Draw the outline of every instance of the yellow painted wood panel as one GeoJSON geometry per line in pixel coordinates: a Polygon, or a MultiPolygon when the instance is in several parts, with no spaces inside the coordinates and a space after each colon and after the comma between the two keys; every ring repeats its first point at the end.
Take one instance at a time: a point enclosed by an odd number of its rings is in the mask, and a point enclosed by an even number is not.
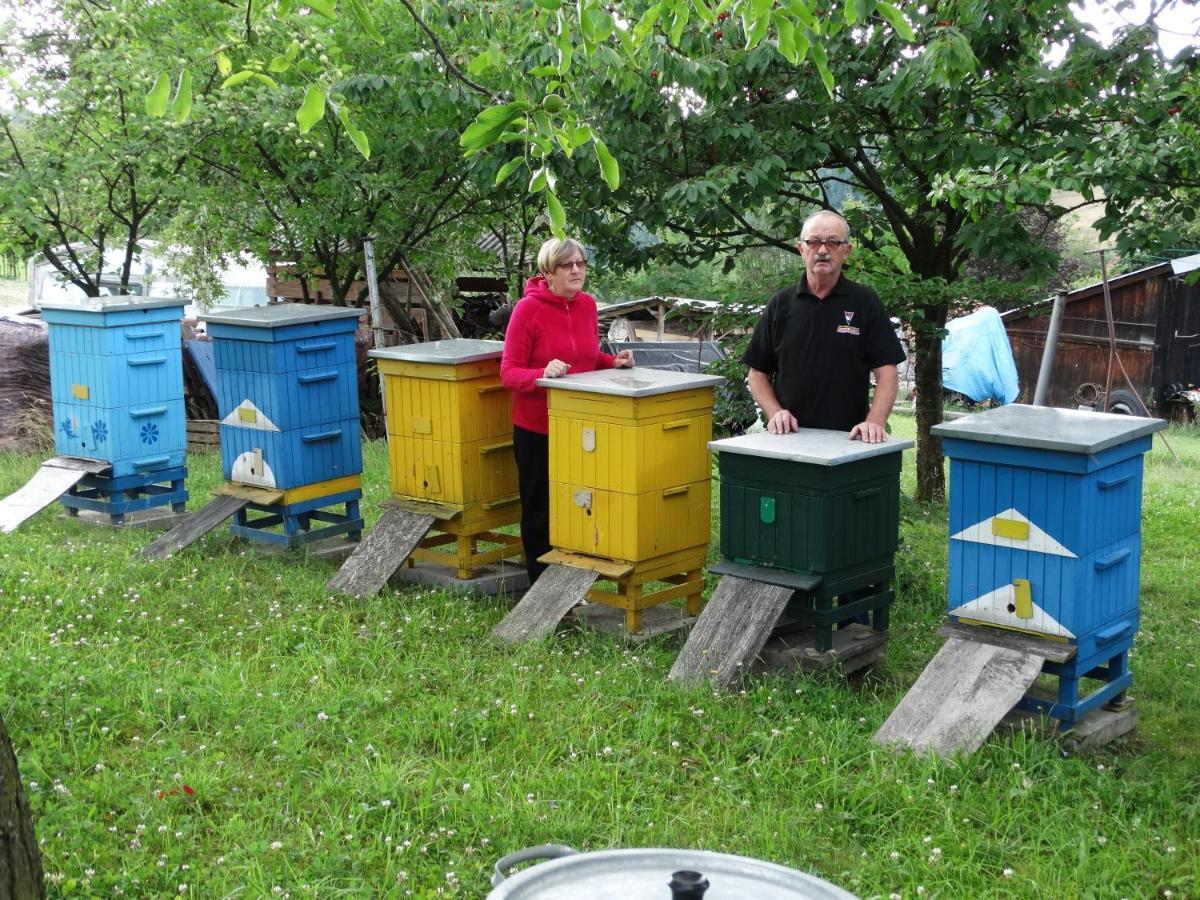
{"type": "Polygon", "coordinates": [[[423,438],[388,435],[393,495],[462,506],[466,506],[511,497],[518,493],[517,472],[509,435],[499,441],[474,441],[466,443],[454,443],[423,438]]]}
{"type": "Polygon", "coordinates": [[[643,424],[657,419],[675,419],[712,412],[714,398],[714,389],[710,386],[637,398],[557,388],[547,391],[549,414],[611,422],[636,421],[643,424]]]}
{"type": "Polygon", "coordinates": [[[586,488],[577,484],[550,482],[551,543],[554,548],[637,563],[684,549],[708,545],[710,531],[711,484],[709,478],[686,485],[637,494],[586,488]]]}
{"type": "Polygon", "coordinates": [[[498,373],[500,361],[497,359],[476,361],[471,363],[455,364],[442,364],[399,360],[377,359],[380,373],[386,377],[416,377],[424,379],[446,381],[460,381],[486,377],[498,373]]]}
{"type": "MultiPolygon", "coordinates": [[[[467,379],[420,378],[418,374],[385,375],[387,398],[387,425],[389,436],[423,437],[438,441],[465,443],[474,441],[507,439],[511,437],[511,396],[501,385],[498,372],[498,361],[490,361],[491,372],[467,379]]],[[[464,367],[426,366],[426,369],[456,369],[464,367]]]]}
{"type": "Polygon", "coordinates": [[[710,477],[711,459],[707,444],[712,434],[711,415],[707,413],[647,424],[618,424],[592,419],[551,416],[549,450],[551,481],[636,494],[699,481],[710,477]]]}

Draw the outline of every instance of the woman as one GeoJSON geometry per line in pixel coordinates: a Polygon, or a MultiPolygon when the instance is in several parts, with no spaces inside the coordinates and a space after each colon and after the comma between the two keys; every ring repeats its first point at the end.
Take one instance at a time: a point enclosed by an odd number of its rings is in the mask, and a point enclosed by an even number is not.
{"type": "Polygon", "coordinates": [[[551,549],[549,538],[548,417],[546,389],[536,386],[537,379],[633,365],[632,351],[625,350],[615,356],[600,352],[595,298],[582,291],[586,275],[587,259],[584,249],[576,240],[546,240],[537,255],[539,274],[528,280],[523,298],[516,304],[506,330],[501,368],[501,381],[513,394],[513,444],[518,470],[520,495],[522,504],[521,533],[530,584],[547,568],[538,558],[551,549]]]}

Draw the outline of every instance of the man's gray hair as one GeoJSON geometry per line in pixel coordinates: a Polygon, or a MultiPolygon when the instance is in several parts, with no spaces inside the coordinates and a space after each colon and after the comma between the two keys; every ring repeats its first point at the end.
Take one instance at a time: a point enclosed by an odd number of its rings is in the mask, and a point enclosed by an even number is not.
{"type": "Polygon", "coordinates": [[[849,242],[851,235],[851,230],[849,224],[845,218],[835,211],[829,210],[821,210],[811,215],[804,221],[801,232],[801,240],[807,239],[811,224],[815,221],[822,218],[829,217],[834,218],[841,222],[844,232],[843,239],[849,242]]]}

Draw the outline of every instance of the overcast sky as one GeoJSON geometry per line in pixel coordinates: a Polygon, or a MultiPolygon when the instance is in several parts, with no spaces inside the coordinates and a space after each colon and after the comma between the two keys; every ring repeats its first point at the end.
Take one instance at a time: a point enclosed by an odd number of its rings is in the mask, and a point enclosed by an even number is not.
{"type": "MultiPolygon", "coordinates": [[[[1186,46],[1197,44],[1197,32],[1200,28],[1200,5],[1175,0],[1157,19],[1160,30],[1160,45],[1168,59],[1173,58],[1186,46]]],[[[1121,5],[1129,7],[1116,12],[1116,3],[1085,0],[1075,4],[1081,18],[1096,28],[1098,38],[1105,44],[1110,40],[1115,30],[1123,25],[1139,24],[1145,21],[1151,7],[1149,0],[1134,0],[1121,5]]],[[[1162,0],[1155,4],[1162,7],[1162,0]]]]}

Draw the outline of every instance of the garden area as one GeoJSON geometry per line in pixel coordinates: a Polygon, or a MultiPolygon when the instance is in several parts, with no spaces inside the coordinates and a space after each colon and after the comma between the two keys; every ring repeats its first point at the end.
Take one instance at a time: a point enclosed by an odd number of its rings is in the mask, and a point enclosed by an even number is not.
{"type": "MultiPolygon", "coordinates": [[[[750,677],[735,691],[683,690],[665,680],[683,637],[669,634],[635,644],[567,623],[549,640],[507,649],[487,638],[514,600],[408,586],[365,600],[329,597],[323,589],[333,564],[297,552],[271,553],[218,531],[164,564],[137,558],[150,533],[91,526],[47,510],[0,544],[5,721],[17,749],[51,892],[57,896],[483,896],[496,860],[525,846],[561,842],[579,849],[654,847],[700,848],[754,857],[809,871],[861,896],[1192,896],[1200,879],[1200,714],[1197,507],[1200,502],[1200,433],[1171,428],[1146,458],[1140,633],[1130,656],[1140,727],[1092,756],[1072,756],[1046,733],[998,733],[975,755],[944,759],[892,752],[873,744],[872,736],[940,645],[935,632],[945,613],[946,509],[904,501],[891,636],[884,661],[860,678],[771,674],[750,677]]],[[[365,509],[372,520],[388,491],[386,447],[374,441],[365,447],[365,509]]],[[[222,480],[216,453],[189,457],[192,509],[222,480]]],[[[0,462],[0,495],[10,493],[34,472],[41,456],[6,454],[0,462]]],[[[902,497],[913,493],[912,451],[906,451],[902,497]]],[[[912,418],[894,416],[897,436],[911,435],[912,418]]]]}
{"type": "MultiPolygon", "coordinates": [[[[0,498],[9,498],[57,455],[56,485],[110,468],[113,503],[187,490],[189,512],[220,498],[355,531],[360,437],[362,513],[368,533],[399,493],[378,392],[380,373],[428,401],[407,353],[436,339],[502,339],[532,276],[566,273],[597,300],[599,340],[677,341],[732,388],[754,379],[741,356],[770,296],[826,267],[831,291],[844,269],[865,312],[830,312],[842,348],[864,328],[895,342],[905,381],[889,428],[904,440],[890,637],[881,658],[859,672],[748,671],[726,691],[667,680],[689,634],[610,635],[571,613],[547,637],[506,645],[491,636],[519,598],[394,581],[369,598],[331,589],[334,561],[213,527],[149,560],[153,531],[66,516],[57,491],[0,518],[0,897],[485,897],[498,859],[529,846],[704,849],[805,870],[862,898],[1200,896],[1200,429],[1200,360],[1194,344],[1200,264],[1200,28],[1190,0],[1120,3],[826,0],[306,0],[0,0],[0,405],[0,498]],[[1050,406],[1145,411],[1172,424],[1151,439],[1140,506],[1122,499],[1123,546],[1072,551],[1018,510],[983,509],[978,544],[1075,559],[1086,574],[1141,558],[1135,608],[1100,626],[1125,628],[1138,726],[1085,753],[1042,722],[998,729],[975,753],[917,754],[872,740],[938,652],[953,590],[942,419],[1014,399],[949,391],[943,343],[957,323],[982,311],[1020,366],[1019,404],[1034,402],[1034,368],[1057,349],[1050,406]],[[111,349],[65,353],[54,328],[89,328],[113,297],[130,367],[111,349]],[[304,331],[319,320],[323,338],[295,350],[314,368],[230,347],[261,328],[304,331]],[[318,400],[273,405],[280,366],[318,400]],[[319,461],[301,477],[275,454],[294,438],[319,461]],[[549,238],[576,238],[549,269],[537,256],[549,238]],[[140,397],[125,418],[95,412],[107,398],[140,397]],[[1062,334],[1050,339],[1050,305],[1062,297],[1062,334]],[[197,446],[220,435],[231,458],[197,446]],[[123,440],[127,457],[99,458],[123,440]]],[[[689,481],[657,486],[692,505],[685,545],[649,562],[672,598],[717,595],[719,549],[720,470],[713,464],[710,530],[703,448],[664,442],[644,454],[673,477],[689,465],[689,481]]],[[[486,527],[512,534],[516,478],[509,401],[498,376],[464,392],[488,412],[440,399],[408,423],[420,442],[451,418],[479,431],[477,468],[492,470],[486,527]]],[[[761,410],[736,388],[659,423],[681,435],[738,434],[761,410]]],[[[863,550],[853,604],[888,596],[883,558],[863,550]]],[[[417,507],[458,476],[449,464],[417,463],[410,443],[417,507]]],[[[1029,579],[1009,573],[969,603],[1012,589],[1012,616],[1033,616],[1029,579]]],[[[616,552],[599,571],[636,593],[616,552]]],[[[677,525],[666,513],[641,535],[653,545],[677,525]]],[[[593,494],[576,490],[566,513],[591,517],[593,494]]],[[[1130,474],[1097,486],[1129,497],[1130,474]]],[[[775,505],[746,507],[772,525],[775,505]]]]}

